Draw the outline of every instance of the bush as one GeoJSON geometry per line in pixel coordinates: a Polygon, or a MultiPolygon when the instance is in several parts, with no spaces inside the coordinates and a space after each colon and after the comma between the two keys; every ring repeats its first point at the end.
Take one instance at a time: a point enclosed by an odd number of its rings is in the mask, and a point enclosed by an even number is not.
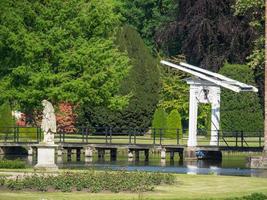
{"type": "MultiPolygon", "coordinates": [[[[250,92],[236,93],[227,89],[222,89],[221,98],[221,129],[227,131],[234,131],[238,130],[249,131],[263,131],[263,112],[260,105],[260,101],[258,96],[256,93],[250,92]]],[[[255,85],[254,77],[253,72],[248,66],[235,64],[236,65],[229,64],[225,64],[223,68],[219,72],[224,75],[234,79],[248,84],[255,85]]]]}
{"type": "Polygon", "coordinates": [[[26,168],[26,165],[24,161],[18,160],[0,160],[0,168],[13,169],[22,169],[26,168]]]}
{"type": "Polygon", "coordinates": [[[252,193],[251,195],[240,197],[232,198],[228,198],[224,200],[266,200],[267,198],[267,196],[261,193],[252,193]]]}
{"type": "Polygon", "coordinates": [[[36,174],[13,180],[13,179],[8,180],[5,185],[8,189],[13,190],[32,189],[40,191],[47,191],[49,188],[62,191],[63,192],[69,192],[73,190],[81,191],[82,190],[86,190],[95,193],[102,191],[120,192],[123,191],[141,192],[153,190],[155,185],[166,184],[173,184],[175,180],[174,175],[168,174],[158,173],[136,172],[130,172],[120,171],[116,172],[108,171],[103,172],[87,171],[89,172],[77,173],[67,172],[54,176],[36,175],[36,174]]]}
{"type": "Polygon", "coordinates": [[[164,130],[166,129],[167,125],[167,115],[165,111],[161,108],[157,108],[155,112],[153,118],[152,124],[152,128],[155,129],[156,133],[156,134],[158,137],[160,133],[159,132],[160,129],[163,129],[163,136],[164,134],[164,130]]]}
{"type": "Polygon", "coordinates": [[[178,111],[176,110],[172,110],[170,114],[168,115],[167,120],[167,128],[165,133],[165,137],[170,138],[177,138],[177,128],[179,132],[179,138],[183,137],[182,136],[182,128],[181,117],[178,111]]]}
{"type": "Polygon", "coordinates": [[[13,132],[13,128],[15,124],[14,120],[12,116],[12,112],[9,104],[5,103],[0,106],[0,133],[11,133],[13,132]]]}

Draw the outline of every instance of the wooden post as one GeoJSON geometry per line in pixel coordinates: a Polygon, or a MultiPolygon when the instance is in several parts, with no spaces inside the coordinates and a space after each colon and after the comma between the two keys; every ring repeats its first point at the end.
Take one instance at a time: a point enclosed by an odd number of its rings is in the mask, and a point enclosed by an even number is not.
{"type": "Polygon", "coordinates": [[[71,160],[72,149],[70,148],[68,148],[67,151],[67,161],[70,162],[71,160]]]}
{"type": "Polygon", "coordinates": [[[149,149],[147,149],[144,151],[145,157],[145,158],[146,163],[149,159],[149,149]]]}
{"type": "Polygon", "coordinates": [[[81,150],[82,149],[78,148],[76,150],[76,159],[78,163],[81,159],[81,150]]]}
{"type": "Polygon", "coordinates": [[[139,161],[139,150],[135,150],[135,161],[139,161]]]}
{"type": "Polygon", "coordinates": [[[117,149],[110,149],[110,160],[112,161],[116,161],[117,157],[117,149]]]}

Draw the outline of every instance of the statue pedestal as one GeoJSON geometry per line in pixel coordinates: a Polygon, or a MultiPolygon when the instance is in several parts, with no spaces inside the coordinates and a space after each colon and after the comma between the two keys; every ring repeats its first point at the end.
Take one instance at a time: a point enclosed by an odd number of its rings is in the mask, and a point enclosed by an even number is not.
{"type": "Polygon", "coordinates": [[[59,145],[49,144],[40,144],[36,146],[37,148],[37,163],[34,167],[35,169],[46,170],[58,170],[58,167],[55,163],[55,152],[58,146],[59,145]]]}

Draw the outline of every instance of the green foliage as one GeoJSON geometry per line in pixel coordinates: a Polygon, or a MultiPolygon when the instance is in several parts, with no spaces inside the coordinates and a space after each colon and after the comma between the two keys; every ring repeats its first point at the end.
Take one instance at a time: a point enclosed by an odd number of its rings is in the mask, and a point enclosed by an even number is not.
{"type": "Polygon", "coordinates": [[[4,160],[0,160],[0,168],[11,169],[22,169],[26,168],[26,165],[24,161],[20,160],[8,160],[2,159],[4,160]]]}
{"type": "Polygon", "coordinates": [[[267,198],[267,196],[265,194],[259,193],[253,193],[250,195],[245,196],[241,197],[231,198],[227,198],[224,200],[266,200],[267,198]]]}
{"type": "Polygon", "coordinates": [[[179,138],[181,138],[182,134],[182,128],[181,117],[178,111],[176,110],[172,110],[168,116],[167,119],[167,129],[165,133],[164,137],[171,138],[177,138],[177,128],[179,131],[179,138]]]}
{"type": "Polygon", "coordinates": [[[0,176],[0,186],[3,186],[4,185],[6,181],[6,177],[4,176],[0,176]]]}
{"type": "Polygon", "coordinates": [[[257,34],[255,40],[253,44],[254,46],[251,54],[247,57],[248,61],[248,64],[254,71],[255,76],[257,85],[259,86],[259,92],[261,99],[261,103],[263,107],[264,103],[263,101],[264,97],[264,64],[265,40],[264,36],[265,30],[264,31],[265,17],[265,1],[263,0],[237,0],[235,3],[234,7],[235,11],[235,15],[244,17],[248,17],[250,22],[250,26],[255,30],[257,34]]]}
{"type": "Polygon", "coordinates": [[[121,81],[128,72],[130,66],[129,60],[125,54],[120,52],[116,47],[113,40],[118,26],[120,26],[121,15],[115,12],[116,6],[113,0],[102,1],[94,0],[89,1],[85,0],[71,0],[62,2],[61,0],[45,1],[16,0],[12,1],[4,0],[0,4],[1,13],[0,16],[0,36],[1,40],[0,47],[0,58],[1,74],[0,95],[1,99],[11,100],[20,106],[20,110],[25,112],[30,113],[40,105],[41,100],[48,99],[54,104],[62,101],[73,102],[74,104],[91,106],[102,105],[113,108],[119,108],[123,106],[127,103],[127,97],[116,95],[121,81]]]}
{"type": "Polygon", "coordinates": [[[155,173],[139,172],[127,172],[123,171],[113,172],[109,171],[101,172],[90,171],[79,173],[65,172],[58,175],[52,175],[50,176],[33,174],[35,175],[26,176],[20,179],[11,179],[3,183],[7,188],[11,190],[32,189],[40,191],[46,191],[50,188],[64,192],[70,192],[74,189],[78,190],[76,191],[86,190],[90,192],[95,193],[103,191],[120,192],[126,191],[137,192],[142,192],[149,191],[153,190],[155,185],[166,184],[173,184],[175,180],[174,175],[168,174],[155,173]]]}
{"type": "Polygon", "coordinates": [[[0,133],[8,133],[13,132],[13,130],[12,128],[15,124],[14,120],[12,116],[12,112],[9,104],[5,103],[0,106],[0,133]]]}
{"type": "MultiPolygon", "coordinates": [[[[244,131],[263,131],[263,113],[259,103],[259,99],[256,93],[250,92],[237,93],[230,91],[226,89],[223,89],[221,95],[221,129],[227,131],[243,130],[244,131]]],[[[220,71],[221,74],[248,84],[255,85],[253,73],[251,69],[247,65],[229,64],[225,64],[223,68],[220,71]]]]}
{"type": "Polygon", "coordinates": [[[162,1],[154,0],[123,0],[122,3],[123,7],[121,11],[123,16],[124,16],[127,23],[133,25],[138,31],[147,44],[155,50],[158,49],[155,39],[156,36],[160,30],[165,28],[165,24],[173,20],[177,14],[178,1],[168,0],[160,0],[162,1]]]}
{"type": "Polygon", "coordinates": [[[158,136],[160,135],[160,131],[162,131],[162,135],[165,135],[165,130],[167,126],[167,113],[161,108],[157,108],[153,116],[152,126],[152,129],[156,130],[155,131],[155,135],[158,136]]]}
{"type": "Polygon", "coordinates": [[[20,140],[30,140],[28,139],[36,140],[37,138],[37,128],[31,127],[19,127],[19,136],[20,140]]]}
{"type": "Polygon", "coordinates": [[[84,121],[89,121],[89,123],[95,126],[105,126],[133,128],[141,127],[146,128],[151,125],[151,119],[159,99],[159,91],[160,87],[159,80],[159,71],[156,58],[151,55],[148,49],[139,35],[132,27],[125,26],[119,30],[117,34],[116,41],[121,52],[125,52],[128,56],[132,67],[129,72],[128,76],[123,80],[120,87],[119,94],[123,96],[130,94],[129,102],[126,107],[118,111],[114,111],[102,105],[98,107],[89,107],[87,106],[83,108],[84,114],[84,121]]]}

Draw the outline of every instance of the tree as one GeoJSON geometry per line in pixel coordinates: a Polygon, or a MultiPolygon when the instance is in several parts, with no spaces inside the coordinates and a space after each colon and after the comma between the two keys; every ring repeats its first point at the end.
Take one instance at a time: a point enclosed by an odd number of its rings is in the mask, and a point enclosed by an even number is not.
{"type": "Polygon", "coordinates": [[[160,134],[160,129],[162,129],[162,134],[165,135],[164,132],[167,126],[167,115],[165,111],[161,108],[157,108],[153,116],[152,127],[152,129],[155,129],[156,133],[155,132],[156,136],[159,136],[160,134]]]}
{"type": "Polygon", "coordinates": [[[123,108],[123,109],[115,111],[102,105],[95,107],[83,107],[83,121],[94,126],[106,126],[126,128],[150,128],[152,117],[158,103],[160,86],[159,79],[159,72],[157,59],[153,57],[136,30],[131,27],[126,25],[119,30],[116,37],[116,43],[120,51],[125,53],[129,57],[132,68],[130,69],[129,73],[122,82],[118,93],[123,96],[130,94],[128,105],[123,108]]]}
{"type": "Polygon", "coordinates": [[[117,94],[121,81],[127,74],[130,67],[129,60],[126,55],[117,49],[113,39],[117,29],[120,24],[120,14],[115,12],[116,6],[112,0],[103,1],[93,0],[89,1],[83,0],[71,0],[63,2],[59,0],[47,1],[13,0],[15,1],[3,0],[0,4],[1,8],[0,21],[0,59],[1,73],[0,94],[1,100],[8,100],[19,106],[21,111],[25,112],[26,114],[33,113],[40,105],[41,100],[48,99],[55,105],[63,101],[69,102],[80,106],[84,105],[91,106],[103,105],[115,109],[119,108],[127,104],[127,96],[122,96],[117,94]]]}
{"type": "Polygon", "coordinates": [[[182,128],[181,117],[178,111],[176,110],[172,110],[168,116],[167,119],[167,129],[165,133],[165,137],[170,138],[177,138],[177,132],[178,130],[179,138],[182,138],[182,128]]]}
{"type": "Polygon", "coordinates": [[[246,57],[250,54],[256,34],[253,28],[249,26],[249,20],[245,15],[241,18],[234,16],[234,11],[230,8],[233,4],[233,0],[214,0],[210,1],[206,0],[180,0],[177,8],[178,17],[171,21],[158,32],[156,39],[158,46],[163,50],[166,55],[171,55],[184,54],[189,63],[214,71],[218,71],[225,61],[240,63],[244,63],[246,57]],[[174,42],[170,42],[174,36],[176,39],[174,42]]]}
{"type": "Polygon", "coordinates": [[[0,133],[11,133],[13,132],[13,128],[11,127],[14,127],[15,123],[15,122],[12,116],[12,112],[9,104],[5,103],[0,106],[0,133]]]}
{"type": "MultiPolygon", "coordinates": [[[[223,88],[221,96],[221,129],[225,131],[240,131],[255,132],[263,130],[263,117],[262,112],[259,101],[259,98],[256,93],[249,92],[235,93],[223,88]]],[[[253,72],[247,65],[229,64],[225,64],[223,68],[220,71],[221,74],[248,84],[255,85],[254,77],[253,72]]]]}
{"type": "Polygon", "coordinates": [[[123,16],[124,16],[127,23],[135,27],[138,31],[144,40],[146,44],[150,46],[153,50],[159,51],[156,40],[156,35],[159,29],[162,29],[166,23],[168,23],[174,19],[177,14],[178,0],[122,0],[123,7],[121,11],[123,16]]]}
{"type": "Polygon", "coordinates": [[[75,128],[77,115],[74,111],[74,106],[69,103],[63,102],[61,103],[60,103],[58,107],[58,111],[56,112],[57,128],[58,130],[63,131],[65,132],[63,133],[74,133],[76,129],[75,128]]]}
{"type": "Polygon", "coordinates": [[[265,2],[264,0],[237,0],[234,7],[235,9],[235,15],[240,17],[244,17],[244,16],[249,19],[250,25],[256,33],[256,37],[254,41],[253,42],[253,49],[249,56],[247,57],[248,65],[254,70],[255,78],[256,82],[259,87],[259,94],[261,98],[261,102],[262,108],[264,105],[264,50],[265,52],[264,43],[265,39],[264,38],[264,32],[265,32],[264,28],[265,16],[264,12],[265,2]]]}

